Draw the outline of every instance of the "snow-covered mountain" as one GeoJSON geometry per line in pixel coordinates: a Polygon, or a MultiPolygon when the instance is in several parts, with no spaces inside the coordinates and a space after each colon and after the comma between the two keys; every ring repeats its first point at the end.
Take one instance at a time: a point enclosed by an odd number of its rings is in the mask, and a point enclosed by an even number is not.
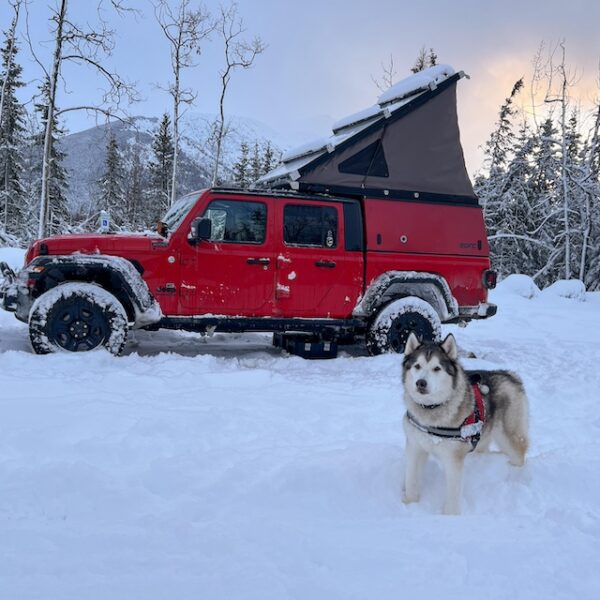
{"type": "MultiPolygon", "coordinates": [[[[125,166],[130,163],[135,147],[139,146],[142,162],[147,162],[151,157],[152,151],[151,147],[153,136],[159,126],[159,118],[139,116],[128,122],[114,121],[66,136],[61,142],[61,146],[66,155],[64,164],[70,174],[68,197],[72,211],[87,206],[97,193],[97,182],[104,168],[108,132],[112,131],[124,156],[125,166]]],[[[182,117],[180,153],[180,183],[182,192],[200,188],[207,184],[214,160],[214,145],[211,141],[212,125],[216,119],[214,115],[204,113],[190,112],[182,117]]],[[[246,142],[252,147],[256,142],[263,148],[269,141],[278,153],[298,142],[298,136],[293,134],[288,138],[261,122],[249,118],[233,117],[229,121],[229,131],[224,140],[222,159],[224,174],[228,174],[239,155],[241,142],[246,142]]]]}

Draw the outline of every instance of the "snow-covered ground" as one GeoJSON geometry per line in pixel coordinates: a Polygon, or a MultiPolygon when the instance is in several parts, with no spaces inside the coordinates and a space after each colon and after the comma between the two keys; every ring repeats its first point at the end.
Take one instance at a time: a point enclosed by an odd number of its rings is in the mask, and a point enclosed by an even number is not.
{"type": "Polygon", "coordinates": [[[451,327],[463,349],[479,356],[465,365],[512,368],[523,377],[531,402],[531,449],[525,468],[511,467],[501,453],[468,456],[462,517],[442,517],[443,476],[436,464],[428,464],[422,503],[406,506],[399,501],[403,463],[402,405],[397,354],[370,358],[354,347],[333,361],[307,361],[275,351],[266,335],[216,336],[207,340],[188,334],[140,332],[119,359],[102,352],[37,356],[30,351],[26,327],[0,311],[0,599],[4,600],[190,600],[323,600],[484,597],[488,599],[600,599],[600,294],[586,294],[584,303],[555,292],[522,297],[523,282],[501,285],[492,298],[500,307],[498,316],[462,329],[451,327]]]}

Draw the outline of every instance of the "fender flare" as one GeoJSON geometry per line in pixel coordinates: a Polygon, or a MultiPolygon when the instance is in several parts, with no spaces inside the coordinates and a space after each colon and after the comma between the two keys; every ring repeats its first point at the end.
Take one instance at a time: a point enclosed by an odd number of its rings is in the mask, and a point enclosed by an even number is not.
{"type": "Polygon", "coordinates": [[[370,283],[365,293],[358,303],[353,312],[353,316],[370,318],[382,308],[395,300],[409,296],[414,296],[422,299],[430,304],[437,312],[442,322],[456,318],[459,314],[458,303],[454,297],[445,278],[435,273],[408,271],[389,271],[380,275],[370,283]]]}
{"type": "Polygon", "coordinates": [[[162,317],[161,310],[140,273],[132,263],[125,258],[106,255],[92,255],[74,254],[71,255],[39,256],[26,266],[25,270],[33,273],[36,281],[34,292],[36,297],[65,282],[89,282],[97,284],[111,293],[123,304],[130,322],[135,329],[158,322],[162,317]]]}

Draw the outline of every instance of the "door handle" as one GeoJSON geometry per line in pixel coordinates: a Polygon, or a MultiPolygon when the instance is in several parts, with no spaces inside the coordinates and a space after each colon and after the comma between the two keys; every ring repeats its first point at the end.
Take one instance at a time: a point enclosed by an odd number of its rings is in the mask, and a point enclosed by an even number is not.
{"type": "Polygon", "coordinates": [[[269,265],[270,263],[270,259],[268,258],[248,258],[247,260],[247,264],[256,265],[254,264],[265,265],[269,265]]]}
{"type": "Polygon", "coordinates": [[[315,262],[315,266],[322,268],[335,268],[336,266],[336,262],[332,261],[324,260],[320,260],[315,262]]]}

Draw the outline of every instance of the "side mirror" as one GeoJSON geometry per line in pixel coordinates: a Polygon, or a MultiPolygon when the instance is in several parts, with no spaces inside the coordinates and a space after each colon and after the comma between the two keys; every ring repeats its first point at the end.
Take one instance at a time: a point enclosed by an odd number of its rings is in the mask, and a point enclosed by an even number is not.
{"type": "Polygon", "coordinates": [[[156,230],[159,235],[166,238],[168,235],[168,228],[167,224],[161,221],[158,221],[156,225],[156,230]]]}
{"type": "Polygon", "coordinates": [[[192,234],[191,239],[192,243],[198,243],[203,240],[209,240],[212,235],[212,221],[208,218],[200,218],[193,221],[192,226],[192,234]]]}

